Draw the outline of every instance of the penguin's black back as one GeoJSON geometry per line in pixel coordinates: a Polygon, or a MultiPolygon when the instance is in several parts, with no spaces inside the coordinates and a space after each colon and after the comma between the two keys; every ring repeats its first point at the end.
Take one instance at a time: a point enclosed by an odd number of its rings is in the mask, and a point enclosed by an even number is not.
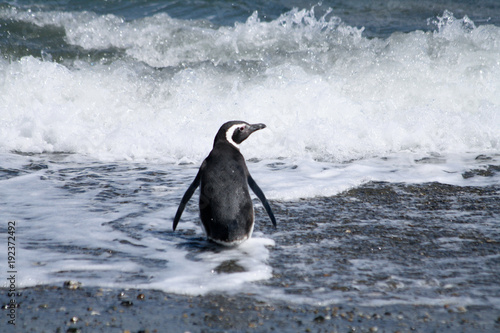
{"type": "Polygon", "coordinates": [[[250,187],[262,203],[275,227],[276,227],[276,220],[269,204],[264,194],[255,181],[249,174],[245,161],[239,150],[239,145],[255,131],[265,128],[265,123],[251,124],[241,121],[231,121],[223,124],[216,135],[213,148],[211,152],[202,164],[195,178],[183,196],[173,221],[173,230],[175,230],[186,205],[197,188],[201,185],[199,204],[200,210],[200,216],[208,238],[222,245],[236,245],[251,237],[254,224],[254,215],[253,206],[248,187],[250,187]]]}
{"type": "Polygon", "coordinates": [[[221,243],[238,243],[250,237],[253,229],[254,215],[252,201],[249,193],[247,180],[249,175],[244,158],[237,148],[227,141],[215,142],[213,149],[201,166],[201,188],[199,205],[200,209],[200,216],[208,238],[221,243]]]}

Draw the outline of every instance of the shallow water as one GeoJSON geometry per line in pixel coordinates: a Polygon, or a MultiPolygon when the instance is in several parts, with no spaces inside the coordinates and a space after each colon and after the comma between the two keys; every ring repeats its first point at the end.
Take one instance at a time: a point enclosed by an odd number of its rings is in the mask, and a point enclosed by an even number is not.
{"type": "MultiPolygon", "coordinates": [[[[257,218],[254,237],[239,247],[224,249],[206,241],[197,215],[196,195],[188,206],[176,232],[172,231],[172,219],[183,192],[197,170],[193,165],[81,162],[79,156],[59,154],[30,155],[4,155],[4,161],[10,159],[10,166],[2,169],[2,195],[3,215],[17,222],[19,284],[24,287],[40,284],[60,284],[68,280],[77,280],[88,286],[159,289],[169,292],[193,295],[221,292],[254,294],[258,297],[307,304],[333,304],[351,301],[361,305],[408,304],[443,305],[489,305],[500,307],[500,290],[497,283],[500,264],[500,249],[498,163],[483,156],[480,165],[486,160],[490,168],[479,167],[459,174],[464,183],[459,186],[434,182],[404,183],[380,179],[356,185],[329,197],[305,196],[301,199],[281,199],[278,190],[270,191],[271,204],[279,223],[275,230],[263,209],[256,200],[257,218]]],[[[248,163],[254,178],[295,168],[291,165],[261,162],[248,163]]],[[[282,189],[284,198],[300,190],[301,181],[282,189]]],[[[343,173],[333,169],[333,175],[321,181],[339,182],[343,173]]],[[[393,170],[388,174],[392,178],[399,171],[393,170]]],[[[262,183],[265,191],[272,184],[262,183]]]]}
{"type": "MultiPolygon", "coordinates": [[[[455,304],[499,307],[499,265],[500,107],[499,10],[497,2],[451,2],[441,5],[419,1],[379,2],[286,3],[278,1],[261,3],[200,2],[114,1],[54,2],[9,1],[0,3],[0,232],[7,231],[7,221],[17,221],[18,286],[55,285],[74,279],[87,286],[156,289],[179,294],[241,293],[293,303],[332,304],[345,301],[368,305],[393,304],[455,304]],[[241,147],[251,173],[270,200],[279,224],[276,231],[257,200],[255,237],[238,248],[221,249],[205,241],[197,214],[196,195],[188,206],[175,233],[170,228],[181,197],[210,149],[218,127],[230,118],[265,123],[267,128],[251,136],[241,147]]],[[[6,253],[1,252],[0,261],[6,262],[6,253]]]]}

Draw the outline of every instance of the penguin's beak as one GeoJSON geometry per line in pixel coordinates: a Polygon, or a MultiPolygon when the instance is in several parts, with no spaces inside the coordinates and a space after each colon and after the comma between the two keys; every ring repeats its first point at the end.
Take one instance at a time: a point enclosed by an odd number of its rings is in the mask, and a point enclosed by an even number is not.
{"type": "Polygon", "coordinates": [[[261,129],[266,128],[266,125],[262,123],[258,123],[260,124],[253,124],[249,126],[249,132],[252,133],[256,131],[261,129]]]}

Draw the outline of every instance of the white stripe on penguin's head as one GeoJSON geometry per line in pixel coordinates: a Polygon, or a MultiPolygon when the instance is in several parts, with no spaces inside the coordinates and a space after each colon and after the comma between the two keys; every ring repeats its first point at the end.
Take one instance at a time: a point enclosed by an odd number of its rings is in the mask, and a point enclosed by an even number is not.
{"type": "Polygon", "coordinates": [[[242,123],[238,123],[240,124],[235,124],[230,127],[226,132],[226,138],[228,142],[238,149],[239,149],[239,144],[236,143],[232,138],[234,133],[238,128],[246,126],[248,124],[242,123]]]}

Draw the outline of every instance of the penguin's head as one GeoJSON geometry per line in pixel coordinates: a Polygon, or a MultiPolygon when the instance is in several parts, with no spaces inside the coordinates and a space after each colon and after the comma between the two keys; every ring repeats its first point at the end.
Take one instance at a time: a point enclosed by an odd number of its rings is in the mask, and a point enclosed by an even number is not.
{"type": "Polygon", "coordinates": [[[214,145],[219,142],[228,142],[234,146],[234,147],[239,148],[239,144],[249,137],[252,133],[258,130],[262,129],[266,127],[266,125],[261,123],[257,124],[249,124],[243,121],[230,121],[222,125],[217,134],[214,141],[214,145]]]}

